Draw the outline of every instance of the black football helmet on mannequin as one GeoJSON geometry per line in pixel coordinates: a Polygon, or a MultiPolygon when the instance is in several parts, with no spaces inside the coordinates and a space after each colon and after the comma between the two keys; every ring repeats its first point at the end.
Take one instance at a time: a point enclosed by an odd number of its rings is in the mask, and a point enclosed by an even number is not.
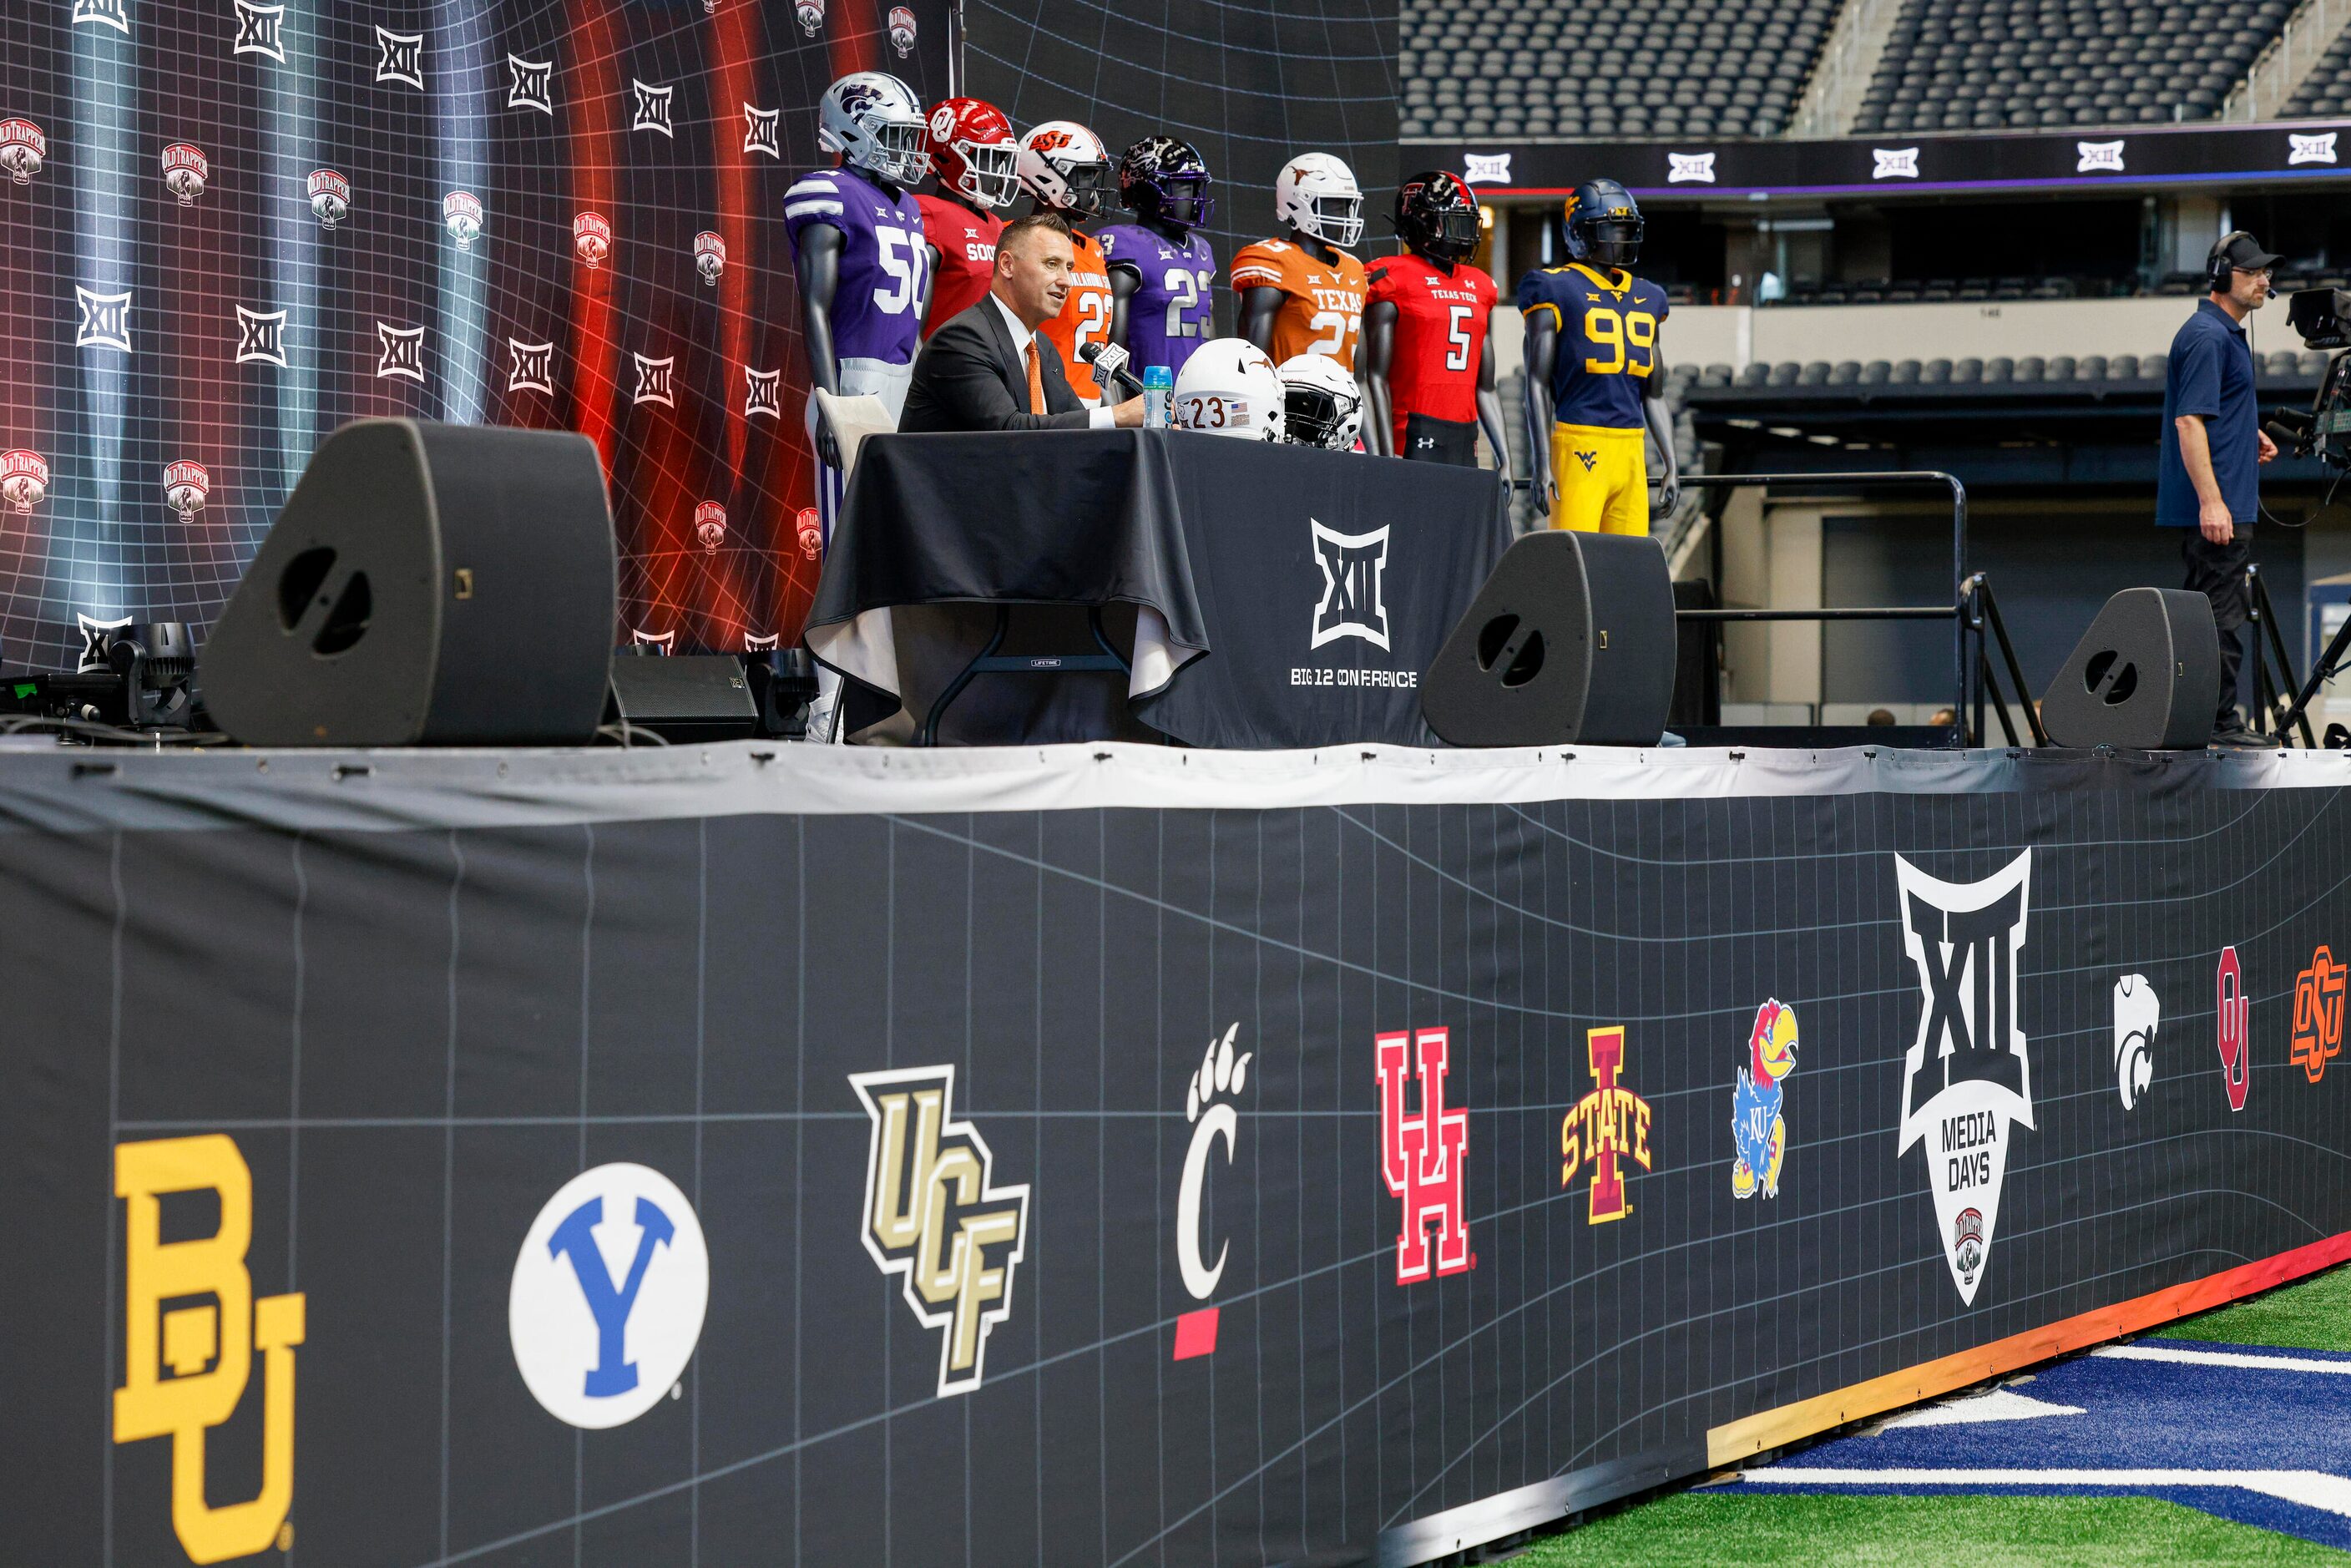
{"type": "Polygon", "coordinates": [[[1646,225],[1630,193],[1615,180],[1600,178],[1579,184],[1566,199],[1563,215],[1567,248],[1572,259],[1606,267],[1629,267],[1636,264],[1646,225]]]}
{"type": "Polygon", "coordinates": [[[1475,196],[1458,176],[1447,172],[1434,171],[1414,175],[1398,186],[1394,221],[1396,233],[1410,248],[1439,260],[1458,263],[1474,254],[1481,235],[1480,211],[1475,196]]]}
{"type": "Polygon", "coordinates": [[[1122,204],[1143,219],[1157,218],[1186,230],[1206,225],[1216,205],[1209,193],[1213,183],[1202,154],[1186,141],[1155,134],[1141,140],[1126,150],[1118,162],[1117,176],[1122,204]]]}

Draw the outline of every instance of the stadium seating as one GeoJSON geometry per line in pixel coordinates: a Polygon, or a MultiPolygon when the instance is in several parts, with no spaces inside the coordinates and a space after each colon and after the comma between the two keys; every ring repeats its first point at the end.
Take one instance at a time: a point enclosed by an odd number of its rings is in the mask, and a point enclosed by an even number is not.
{"type": "Polygon", "coordinates": [[[2335,116],[2351,113],[2351,31],[2335,39],[2282,109],[2283,118],[2335,116]]]}
{"type": "Polygon", "coordinates": [[[2220,13],[2177,0],[2139,0],[2128,5],[2111,0],[1904,0],[1853,130],[1856,132],[2112,125],[2210,119],[2294,8],[2293,0],[2262,0],[2220,13]]]}
{"type": "MultiPolygon", "coordinates": [[[[1677,408],[1691,389],[1794,390],[1802,392],[1870,393],[1883,387],[1936,386],[1955,396],[1958,390],[2010,389],[2017,383],[2073,383],[2162,379],[2168,354],[2158,351],[2143,355],[2009,357],[1856,361],[1796,361],[1756,362],[1736,371],[1728,363],[1713,362],[1687,376],[1687,365],[1674,365],[1668,402],[1677,408]]],[[[2257,368],[2262,385],[2314,385],[2329,357],[2321,351],[2281,350],[2263,354],[2257,368]]]]}
{"type": "Polygon", "coordinates": [[[1769,136],[1784,131],[1838,8],[1834,0],[1802,0],[1761,8],[1723,0],[1609,0],[1577,7],[1554,0],[1528,5],[1474,0],[1455,4],[1406,0],[1403,9],[1401,134],[1408,138],[1523,137],[1769,136]]]}

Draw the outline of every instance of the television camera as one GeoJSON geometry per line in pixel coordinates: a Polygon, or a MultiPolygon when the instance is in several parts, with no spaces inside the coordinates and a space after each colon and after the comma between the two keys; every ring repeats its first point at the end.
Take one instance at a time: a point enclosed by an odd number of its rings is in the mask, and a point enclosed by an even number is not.
{"type": "MultiPolygon", "coordinates": [[[[2263,424],[2270,434],[2296,457],[2314,457],[2337,471],[2351,470],[2351,399],[2346,396],[2351,386],[2351,357],[2337,351],[2330,359],[2310,409],[2277,409],[2263,424]]],[[[2294,291],[2288,298],[2288,322],[2308,349],[2339,350],[2351,346],[2351,290],[2316,287],[2294,291]]]]}

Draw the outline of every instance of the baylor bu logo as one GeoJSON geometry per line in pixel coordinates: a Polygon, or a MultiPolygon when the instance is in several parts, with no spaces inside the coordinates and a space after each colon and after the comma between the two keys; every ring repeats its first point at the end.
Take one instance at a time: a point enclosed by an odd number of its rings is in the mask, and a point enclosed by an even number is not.
{"type": "Polygon", "coordinates": [[[937,1392],[941,1397],[972,1391],[983,1381],[987,1335],[1011,1312],[1015,1272],[1024,1256],[1029,1187],[993,1186],[993,1155],[973,1124],[953,1118],[955,1068],[943,1065],[852,1074],[849,1080],[872,1123],[862,1239],[881,1271],[902,1276],[904,1300],[925,1328],[943,1330],[937,1392]]]}
{"type": "Polygon", "coordinates": [[[165,1437],[172,1441],[172,1520],[176,1536],[191,1561],[206,1565],[263,1552],[280,1542],[293,1490],[296,1352],[305,1336],[306,1296],[298,1292],[255,1300],[246,1258],[252,1228],[251,1172],[232,1138],[214,1134],[117,1145],[114,1191],[125,1203],[125,1385],[114,1393],[113,1438],[117,1445],[165,1437]],[[215,1507],[207,1500],[206,1432],[232,1417],[255,1375],[257,1350],[265,1380],[260,1494],[249,1501],[215,1507]],[[218,1201],[219,1224],[213,1235],[166,1243],[162,1239],[162,1197],[183,1193],[213,1193],[218,1201]]]}
{"type": "Polygon", "coordinates": [[[1399,1286],[1457,1272],[1475,1265],[1469,1250],[1463,1180],[1468,1142],[1467,1111],[1445,1108],[1445,1087],[1449,1051],[1447,1028],[1377,1035],[1376,1071],[1381,1091],[1382,1172],[1388,1192],[1403,1200],[1395,1275],[1399,1286]],[[1416,1051],[1420,1108],[1417,1115],[1405,1113],[1406,1082],[1414,1074],[1411,1054],[1416,1051]],[[1437,1237],[1433,1265],[1428,1230],[1433,1225],[1437,1237]]]}

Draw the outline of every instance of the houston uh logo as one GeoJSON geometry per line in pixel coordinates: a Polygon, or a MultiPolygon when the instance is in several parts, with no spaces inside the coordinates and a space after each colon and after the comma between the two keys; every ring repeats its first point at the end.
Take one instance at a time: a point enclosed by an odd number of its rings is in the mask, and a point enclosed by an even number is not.
{"type": "Polygon", "coordinates": [[[250,1170],[232,1138],[212,1134],[120,1145],[115,1150],[115,1195],[126,1202],[125,1336],[126,1382],[114,1395],[113,1437],[117,1444],[169,1437],[172,1445],[172,1521],[179,1542],[193,1563],[207,1564],[257,1553],[281,1542],[293,1490],[296,1347],[305,1340],[306,1296],[296,1292],[255,1300],[246,1260],[253,1224],[250,1170]],[[205,1500],[205,1447],[208,1429],[228,1421],[246,1392],[259,1351],[266,1382],[262,1490],[250,1501],[216,1507],[205,1500]],[[216,1194],[221,1221],[214,1235],[168,1243],[160,1239],[162,1196],[207,1191],[216,1194]]]}

